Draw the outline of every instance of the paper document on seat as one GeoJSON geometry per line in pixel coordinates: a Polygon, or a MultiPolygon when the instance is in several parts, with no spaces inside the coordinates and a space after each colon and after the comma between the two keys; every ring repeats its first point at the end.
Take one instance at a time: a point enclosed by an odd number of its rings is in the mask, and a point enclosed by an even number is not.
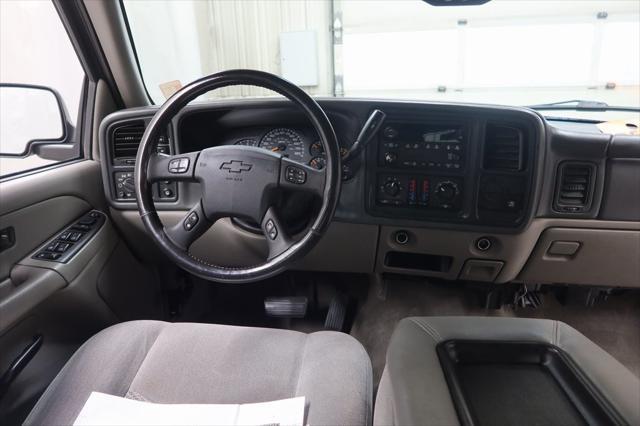
{"type": "Polygon", "coordinates": [[[221,425],[282,425],[303,426],[305,406],[305,397],[300,397],[268,402],[248,404],[159,404],[129,399],[93,391],[75,421],[74,425],[221,425]]]}

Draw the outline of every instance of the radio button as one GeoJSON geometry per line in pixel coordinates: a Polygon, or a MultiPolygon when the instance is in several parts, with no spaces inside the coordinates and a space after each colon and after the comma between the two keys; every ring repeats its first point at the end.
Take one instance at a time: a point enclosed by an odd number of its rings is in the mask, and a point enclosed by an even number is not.
{"type": "Polygon", "coordinates": [[[393,164],[396,160],[398,155],[393,152],[388,152],[384,154],[384,159],[385,163],[389,164],[393,164]]]}

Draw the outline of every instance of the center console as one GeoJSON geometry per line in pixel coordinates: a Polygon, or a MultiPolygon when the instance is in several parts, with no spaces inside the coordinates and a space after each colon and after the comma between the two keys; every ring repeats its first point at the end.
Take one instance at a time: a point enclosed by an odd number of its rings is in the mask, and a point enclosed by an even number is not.
{"type": "Polygon", "coordinates": [[[463,179],[465,168],[465,155],[467,150],[468,134],[467,128],[461,123],[426,124],[397,122],[388,124],[382,131],[381,140],[378,147],[378,167],[376,191],[376,204],[382,206],[393,206],[403,208],[416,208],[426,211],[430,209],[455,213],[461,211],[464,187],[463,179]]]}
{"type": "Polygon", "coordinates": [[[533,134],[526,122],[516,119],[512,122],[493,121],[491,117],[461,116],[442,117],[389,118],[379,133],[377,143],[371,143],[367,167],[368,189],[367,210],[371,215],[399,219],[518,227],[526,217],[533,166],[533,134]]]}

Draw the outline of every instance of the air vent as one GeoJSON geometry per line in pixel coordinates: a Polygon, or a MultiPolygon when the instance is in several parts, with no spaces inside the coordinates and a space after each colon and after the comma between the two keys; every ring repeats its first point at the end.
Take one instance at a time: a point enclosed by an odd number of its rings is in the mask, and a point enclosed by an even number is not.
{"type": "Polygon", "coordinates": [[[116,129],[113,134],[113,155],[115,159],[126,158],[134,158],[136,157],[139,145],[145,130],[145,126],[143,122],[137,122],[134,124],[126,125],[116,129]]]}
{"type": "Polygon", "coordinates": [[[520,171],[523,167],[523,138],[522,133],[519,129],[512,127],[500,125],[488,124],[486,127],[484,153],[484,167],[486,170],[503,171],[520,171]]]}
{"type": "MultiPolygon", "coordinates": [[[[117,165],[131,165],[135,164],[135,158],[137,154],[140,143],[146,127],[143,121],[137,121],[132,123],[123,125],[115,129],[113,133],[112,143],[113,149],[113,162],[117,165]]],[[[169,154],[170,150],[167,135],[161,135],[158,140],[158,144],[156,150],[158,153],[169,154]]]]}
{"type": "Polygon", "coordinates": [[[564,162],[560,166],[556,186],[555,211],[571,213],[583,213],[590,210],[595,170],[594,165],[587,163],[564,162]]]}

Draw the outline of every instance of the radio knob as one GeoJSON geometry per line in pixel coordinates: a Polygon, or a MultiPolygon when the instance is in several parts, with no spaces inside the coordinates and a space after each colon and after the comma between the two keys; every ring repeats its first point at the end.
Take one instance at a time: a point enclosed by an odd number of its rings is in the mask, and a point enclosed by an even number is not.
{"type": "Polygon", "coordinates": [[[383,134],[385,138],[389,139],[393,139],[398,136],[398,131],[394,128],[390,126],[388,126],[383,130],[383,134]]]}
{"type": "Polygon", "coordinates": [[[435,193],[438,199],[444,202],[449,202],[453,201],[458,194],[458,187],[456,183],[450,181],[446,181],[438,184],[436,187],[435,193]]]}
{"type": "Polygon", "coordinates": [[[394,197],[398,195],[400,191],[400,186],[399,182],[395,179],[394,178],[390,178],[384,183],[383,188],[384,193],[390,196],[394,197]]]}
{"type": "Polygon", "coordinates": [[[396,160],[397,159],[397,155],[395,153],[391,152],[386,152],[384,155],[384,159],[385,163],[389,164],[393,164],[396,160]]]}

